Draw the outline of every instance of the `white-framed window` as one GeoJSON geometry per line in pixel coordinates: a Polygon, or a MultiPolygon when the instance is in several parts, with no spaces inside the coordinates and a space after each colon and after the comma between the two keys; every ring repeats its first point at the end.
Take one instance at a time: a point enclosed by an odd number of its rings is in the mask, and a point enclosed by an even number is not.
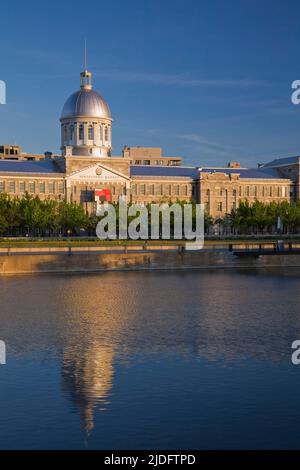
{"type": "Polygon", "coordinates": [[[29,192],[31,193],[35,193],[35,182],[29,182],[29,192]]]}
{"type": "Polygon", "coordinates": [[[89,140],[93,140],[94,138],[94,130],[92,125],[89,125],[88,128],[88,138],[89,140]]]}
{"type": "Polygon", "coordinates": [[[15,193],[15,181],[10,181],[9,184],[9,192],[14,193],[15,193]]]}
{"type": "Polygon", "coordinates": [[[19,182],[19,192],[24,193],[25,191],[25,182],[19,182]]]}
{"type": "Polygon", "coordinates": [[[41,193],[45,193],[45,182],[40,182],[39,187],[39,192],[41,193]]]}
{"type": "Polygon", "coordinates": [[[80,124],[79,127],[79,140],[83,140],[84,136],[84,131],[83,124],[80,124]]]}
{"type": "Polygon", "coordinates": [[[74,137],[74,125],[71,125],[70,128],[70,140],[73,141],[74,137]]]}

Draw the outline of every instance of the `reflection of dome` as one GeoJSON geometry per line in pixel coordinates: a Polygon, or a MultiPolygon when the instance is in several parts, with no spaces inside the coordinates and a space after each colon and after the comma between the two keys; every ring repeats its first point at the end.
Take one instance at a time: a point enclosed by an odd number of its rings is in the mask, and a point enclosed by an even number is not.
{"type": "Polygon", "coordinates": [[[87,89],[82,87],[81,90],[74,93],[69,97],[65,103],[63,108],[61,117],[62,119],[71,117],[84,116],[88,117],[105,118],[111,119],[111,115],[109,107],[105,100],[95,91],[91,89],[87,89]]]}
{"type": "Polygon", "coordinates": [[[81,414],[84,424],[85,429],[89,434],[94,426],[93,409],[95,405],[105,411],[111,391],[113,378],[113,359],[114,353],[112,348],[103,346],[97,342],[86,349],[77,345],[68,348],[64,351],[63,364],[63,382],[64,388],[70,392],[75,402],[78,403],[81,409],[81,414]]]}

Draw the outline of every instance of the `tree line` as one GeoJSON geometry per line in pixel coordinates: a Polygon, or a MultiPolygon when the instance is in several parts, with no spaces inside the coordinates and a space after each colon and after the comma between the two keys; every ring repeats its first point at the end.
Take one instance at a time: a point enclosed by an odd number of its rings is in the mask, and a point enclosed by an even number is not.
{"type": "Polygon", "coordinates": [[[292,233],[294,234],[299,233],[300,227],[300,200],[293,204],[286,201],[266,203],[255,201],[252,205],[246,200],[240,202],[239,206],[229,214],[219,221],[223,227],[229,227],[233,233],[240,234],[259,234],[268,233],[270,234],[278,232],[285,234],[292,233]]]}
{"type": "MultiPolygon", "coordinates": [[[[40,199],[39,196],[34,196],[27,193],[23,197],[11,196],[5,193],[0,193],[0,236],[16,236],[44,237],[74,235],[84,235],[95,236],[97,223],[101,218],[94,214],[87,213],[83,206],[75,203],[66,202],[65,200],[40,199]]],[[[213,220],[205,213],[205,228],[207,231],[213,220]]],[[[170,222],[171,228],[171,234],[174,223],[174,216],[171,212],[170,222]]],[[[196,216],[196,205],[192,205],[193,222],[196,216]]],[[[118,222],[119,204],[115,204],[117,223],[118,229],[118,222]]],[[[151,215],[151,204],[147,205],[149,217],[149,226],[151,215]]],[[[178,202],[183,206],[187,202],[178,202]]],[[[128,217],[128,224],[132,219],[132,217],[128,217]]]]}
{"type": "MultiPolygon", "coordinates": [[[[30,236],[34,237],[76,235],[82,234],[96,236],[96,226],[100,218],[93,214],[88,214],[83,206],[63,200],[41,199],[37,196],[26,194],[22,197],[12,196],[1,192],[0,197],[0,236],[30,236]]],[[[240,202],[239,206],[224,217],[214,220],[209,214],[205,213],[204,223],[206,233],[212,232],[212,228],[216,223],[222,228],[223,232],[229,232],[235,234],[258,234],[279,232],[284,233],[298,233],[300,229],[300,201],[294,204],[285,201],[279,202],[263,203],[256,200],[252,205],[246,200],[240,202]]],[[[193,203],[193,217],[195,217],[196,205],[193,203]]],[[[151,208],[148,204],[148,213],[151,218],[151,208]]],[[[171,215],[171,228],[175,220],[171,215]]],[[[187,202],[177,202],[183,206],[187,202]]],[[[118,204],[116,204],[116,212],[118,215],[118,204]]]]}

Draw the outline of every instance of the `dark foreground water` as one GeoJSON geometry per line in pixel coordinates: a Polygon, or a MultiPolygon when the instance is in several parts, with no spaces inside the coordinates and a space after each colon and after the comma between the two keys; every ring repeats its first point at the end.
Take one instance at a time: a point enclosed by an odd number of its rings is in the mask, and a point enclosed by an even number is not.
{"type": "Polygon", "coordinates": [[[220,271],[107,273],[94,275],[11,277],[0,279],[0,338],[7,344],[7,364],[0,366],[0,449],[48,449],[99,449],[166,448],[170,449],[259,448],[300,448],[300,367],[291,364],[291,342],[300,337],[300,270],[272,270],[262,271],[220,271]]]}

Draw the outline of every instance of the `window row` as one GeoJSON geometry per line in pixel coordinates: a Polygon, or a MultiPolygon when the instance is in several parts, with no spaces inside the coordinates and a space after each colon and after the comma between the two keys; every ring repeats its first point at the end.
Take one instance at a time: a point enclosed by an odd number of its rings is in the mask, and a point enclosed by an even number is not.
{"type": "Polygon", "coordinates": [[[137,195],[162,196],[189,196],[190,193],[188,185],[178,185],[164,184],[166,185],[160,184],[131,184],[131,195],[137,195]]]}
{"type": "MultiPolygon", "coordinates": [[[[74,141],[74,140],[76,128],[73,124],[69,126],[65,125],[63,129],[64,135],[64,141],[74,141]]],[[[97,127],[96,127],[98,134],[99,140],[102,141],[102,140],[107,141],[109,140],[109,130],[108,126],[101,126],[97,127]]],[[[89,125],[87,129],[88,136],[88,140],[94,140],[95,136],[94,131],[94,127],[93,125],[89,125]]],[[[78,127],[78,139],[80,140],[84,140],[84,126],[85,125],[81,124],[78,127]]]]}
{"type": "MultiPolygon", "coordinates": [[[[229,190],[221,188],[215,188],[213,192],[220,197],[232,195],[234,198],[238,196],[241,197],[256,197],[260,196],[265,197],[287,197],[289,193],[288,187],[279,185],[281,186],[251,186],[239,187],[238,191],[237,189],[229,190]]],[[[209,188],[206,192],[206,195],[209,199],[211,192],[209,188]]]]}
{"type": "MultiPolygon", "coordinates": [[[[151,161],[152,160],[147,159],[145,160],[135,160],[135,165],[151,165],[151,161]]],[[[162,160],[154,160],[156,161],[152,161],[154,163],[152,163],[153,165],[162,166],[164,165],[164,161],[162,160]]]]}
{"type": "Polygon", "coordinates": [[[32,193],[45,193],[54,194],[57,192],[63,195],[64,191],[64,182],[42,182],[36,183],[38,182],[12,181],[0,181],[0,192],[17,193],[15,192],[23,193],[27,192],[32,193]]]}

